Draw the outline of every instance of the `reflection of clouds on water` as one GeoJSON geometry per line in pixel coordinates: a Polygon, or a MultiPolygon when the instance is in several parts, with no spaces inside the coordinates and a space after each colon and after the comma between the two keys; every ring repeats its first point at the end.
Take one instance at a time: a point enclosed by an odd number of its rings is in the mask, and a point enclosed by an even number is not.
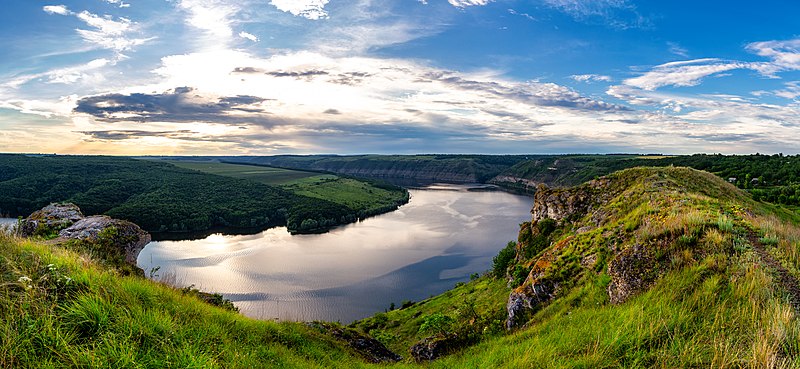
{"type": "Polygon", "coordinates": [[[292,236],[283,228],[273,228],[255,235],[233,236],[213,235],[201,240],[152,242],[140,255],[139,264],[144,270],[159,265],[162,272],[171,272],[183,277],[186,284],[194,284],[203,290],[219,292],[235,301],[244,314],[261,318],[350,320],[382,310],[392,302],[398,304],[407,299],[415,300],[439,293],[468,278],[469,274],[488,269],[491,258],[508,240],[516,237],[519,223],[530,218],[531,199],[500,192],[439,191],[412,190],[411,201],[397,211],[366,219],[361,222],[336,228],[325,234],[292,236]]]}

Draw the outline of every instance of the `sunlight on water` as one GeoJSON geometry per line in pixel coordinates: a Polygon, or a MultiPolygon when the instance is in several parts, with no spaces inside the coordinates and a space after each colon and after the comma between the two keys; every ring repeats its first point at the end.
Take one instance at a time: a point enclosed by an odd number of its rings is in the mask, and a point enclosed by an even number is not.
{"type": "Polygon", "coordinates": [[[138,263],[146,273],[158,266],[157,278],[183,286],[194,284],[200,290],[221,293],[235,302],[242,312],[249,316],[266,319],[351,321],[383,310],[393,302],[398,305],[404,300],[420,300],[448,289],[457,282],[468,280],[470,273],[488,270],[493,256],[509,241],[516,238],[519,223],[530,219],[531,198],[500,192],[467,192],[463,186],[438,186],[434,189],[411,189],[411,202],[395,211],[316,235],[290,235],[284,227],[270,229],[255,235],[229,235],[215,234],[201,240],[152,242],[140,254],[138,263]]]}

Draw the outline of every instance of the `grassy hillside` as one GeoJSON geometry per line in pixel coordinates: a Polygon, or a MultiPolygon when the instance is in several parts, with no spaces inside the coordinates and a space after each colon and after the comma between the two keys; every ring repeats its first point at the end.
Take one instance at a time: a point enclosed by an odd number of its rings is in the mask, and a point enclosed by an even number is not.
{"type": "Polygon", "coordinates": [[[276,367],[302,368],[361,367],[365,361],[345,344],[322,331],[300,323],[281,323],[248,319],[237,314],[205,303],[191,294],[137,277],[125,277],[85,256],[60,247],[53,247],[37,242],[0,236],[0,368],[51,368],[74,367],[111,368],[211,368],[218,367],[241,368],[276,367]]]}
{"type": "Polygon", "coordinates": [[[686,168],[636,169],[619,172],[588,185],[536,195],[538,202],[565,205],[570,199],[583,198],[586,206],[576,205],[555,222],[547,217],[523,225],[511,259],[504,262],[502,277],[492,282],[489,275],[423,303],[354,323],[358,327],[394,342],[389,344],[400,351],[429,334],[422,326],[438,313],[445,316],[444,331],[436,334],[442,338],[479,332],[470,340],[461,340],[454,354],[433,362],[430,367],[565,367],[800,367],[800,322],[797,318],[800,236],[796,214],[751,200],[746,194],[712,175],[686,168]],[[512,286],[511,292],[531,296],[531,303],[510,335],[497,335],[497,316],[504,318],[509,297],[487,292],[510,291],[505,288],[506,281],[512,286]],[[466,310],[472,318],[463,319],[466,310]],[[552,198],[568,199],[562,203],[552,198]]]}
{"type": "MultiPolygon", "coordinates": [[[[374,336],[407,358],[402,362],[383,366],[403,367],[460,368],[703,367],[736,368],[800,367],[800,285],[800,219],[792,212],[752,200],[746,193],[711,174],[686,168],[633,168],[569,189],[543,189],[537,193],[533,221],[521,224],[518,240],[496,258],[494,271],[443,294],[418,302],[398,303],[395,309],[352,324],[352,328],[374,336]],[[430,363],[413,363],[408,349],[425,339],[452,342],[442,349],[448,354],[430,363]],[[516,316],[511,332],[505,330],[509,310],[516,316]]],[[[136,277],[123,277],[85,255],[34,241],[4,237],[0,239],[0,330],[0,365],[8,367],[358,367],[371,365],[338,334],[336,325],[255,321],[201,302],[192,295],[136,277]]]]}

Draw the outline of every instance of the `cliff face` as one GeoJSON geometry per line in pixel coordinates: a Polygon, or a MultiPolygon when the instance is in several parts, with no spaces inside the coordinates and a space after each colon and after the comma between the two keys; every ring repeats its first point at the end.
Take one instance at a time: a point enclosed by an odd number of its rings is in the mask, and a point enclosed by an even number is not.
{"type": "Polygon", "coordinates": [[[686,168],[633,168],[591,181],[577,187],[554,189],[539,184],[535,194],[531,222],[521,229],[515,262],[508,274],[512,290],[507,303],[507,328],[513,328],[525,323],[528,317],[562,293],[565,286],[572,286],[582,276],[599,273],[609,279],[606,288],[610,304],[619,304],[653,285],[659,277],[675,266],[675,260],[684,259],[687,248],[701,256],[708,252],[699,248],[708,224],[719,218],[719,208],[724,208],[724,203],[751,204],[751,200],[733,186],[710,174],[686,168]]]}

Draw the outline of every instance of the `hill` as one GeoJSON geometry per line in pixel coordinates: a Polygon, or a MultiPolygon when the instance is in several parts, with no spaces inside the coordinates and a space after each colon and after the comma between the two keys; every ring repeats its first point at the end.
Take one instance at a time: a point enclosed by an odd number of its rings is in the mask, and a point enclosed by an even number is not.
{"type": "Polygon", "coordinates": [[[24,216],[52,202],[73,202],[89,214],[104,214],[134,222],[149,232],[179,232],[202,231],[217,227],[228,227],[258,230],[277,225],[285,225],[293,232],[316,232],[336,225],[349,223],[370,215],[394,209],[408,199],[406,191],[395,187],[377,187],[367,184],[360,188],[365,193],[369,190],[379,191],[386,197],[357,207],[343,202],[330,201],[321,196],[309,196],[247,179],[216,175],[177,167],[168,163],[117,157],[87,156],[62,156],[32,157],[21,155],[0,155],[0,214],[8,216],[24,216]]]}
{"type": "Polygon", "coordinates": [[[800,367],[800,323],[797,319],[798,298],[797,281],[800,262],[800,220],[795,214],[751,199],[746,193],[714,175],[687,168],[631,168],[567,189],[538,188],[530,222],[522,223],[518,238],[496,256],[493,271],[443,294],[418,302],[407,302],[395,309],[344,327],[331,323],[308,324],[255,321],[203,303],[189,294],[138,277],[124,276],[98,263],[83,251],[7,237],[0,238],[2,307],[0,357],[6,367],[88,366],[135,367],[358,367],[371,365],[353,342],[363,342],[359,335],[368,333],[407,358],[399,363],[383,366],[416,367],[413,358],[436,360],[423,365],[434,368],[473,367],[598,367],[800,367]]]}

